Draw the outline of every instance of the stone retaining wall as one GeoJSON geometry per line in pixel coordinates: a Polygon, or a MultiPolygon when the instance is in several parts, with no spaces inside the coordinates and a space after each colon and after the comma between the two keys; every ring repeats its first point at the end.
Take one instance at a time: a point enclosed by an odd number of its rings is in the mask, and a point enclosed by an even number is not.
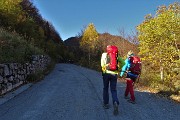
{"type": "Polygon", "coordinates": [[[33,55],[32,57],[32,61],[29,63],[22,64],[18,63],[12,63],[0,64],[0,95],[4,94],[9,91],[21,85],[22,84],[27,82],[26,79],[28,75],[36,72],[37,71],[41,70],[45,70],[47,66],[50,62],[51,60],[49,56],[41,55],[33,55]]]}

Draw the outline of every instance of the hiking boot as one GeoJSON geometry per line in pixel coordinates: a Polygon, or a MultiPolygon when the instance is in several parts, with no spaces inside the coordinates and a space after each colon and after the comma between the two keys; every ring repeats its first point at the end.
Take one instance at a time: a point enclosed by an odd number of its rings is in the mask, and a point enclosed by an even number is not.
{"type": "Polygon", "coordinates": [[[102,106],[106,109],[109,109],[109,104],[105,104],[102,106]]]}
{"type": "Polygon", "coordinates": [[[136,104],[136,102],[130,99],[126,101],[130,102],[128,103],[136,104]]]}
{"type": "Polygon", "coordinates": [[[128,96],[124,96],[124,99],[129,99],[129,97],[128,96]]]}
{"type": "Polygon", "coordinates": [[[118,114],[118,103],[116,102],[114,102],[114,113],[113,111],[114,115],[116,115],[118,114]]]}

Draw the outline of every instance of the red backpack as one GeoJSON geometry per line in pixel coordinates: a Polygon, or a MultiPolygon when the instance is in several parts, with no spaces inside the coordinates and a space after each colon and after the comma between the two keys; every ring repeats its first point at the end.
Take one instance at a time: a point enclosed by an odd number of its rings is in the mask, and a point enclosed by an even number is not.
{"type": "Polygon", "coordinates": [[[106,51],[107,49],[107,63],[109,63],[109,64],[106,69],[109,70],[113,71],[118,70],[118,48],[116,46],[112,45],[108,45],[106,51]]]}
{"type": "Polygon", "coordinates": [[[133,56],[129,57],[129,58],[131,65],[129,70],[133,73],[139,75],[141,72],[141,67],[142,69],[141,65],[141,61],[139,57],[137,56],[133,56]]]}

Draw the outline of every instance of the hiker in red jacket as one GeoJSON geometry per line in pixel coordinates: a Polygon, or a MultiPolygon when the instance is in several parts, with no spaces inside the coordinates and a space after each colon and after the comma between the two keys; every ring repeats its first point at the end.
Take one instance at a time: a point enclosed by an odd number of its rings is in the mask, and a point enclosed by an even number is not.
{"type": "Polygon", "coordinates": [[[125,60],[125,64],[122,68],[120,75],[122,77],[124,74],[125,72],[127,75],[125,79],[126,79],[126,89],[124,94],[124,98],[129,100],[127,101],[134,104],[135,104],[135,99],[133,85],[138,76],[139,73],[137,73],[137,74],[132,71],[134,70],[131,70],[132,64],[130,58],[134,56],[134,53],[131,51],[129,51],[127,55],[127,59],[125,60]],[[130,92],[130,100],[128,96],[128,95],[130,92]]]}

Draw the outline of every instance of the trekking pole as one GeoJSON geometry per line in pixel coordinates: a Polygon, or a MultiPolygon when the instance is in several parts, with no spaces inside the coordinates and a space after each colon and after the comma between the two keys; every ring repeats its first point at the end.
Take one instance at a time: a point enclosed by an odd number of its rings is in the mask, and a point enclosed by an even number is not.
{"type": "Polygon", "coordinates": [[[140,75],[142,74],[139,74],[137,79],[137,83],[139,83],[140,75]]]}
{"type": "MultiPolygon", "coordinates": [[[[137,83],[135,87],[136,88],[140,87],[139,86],[139,85],[140,73],[137,78],[136,84],[137,83]]],[[[134,84],[135,84],[135,83],[134,82],[134,84]]]]}

